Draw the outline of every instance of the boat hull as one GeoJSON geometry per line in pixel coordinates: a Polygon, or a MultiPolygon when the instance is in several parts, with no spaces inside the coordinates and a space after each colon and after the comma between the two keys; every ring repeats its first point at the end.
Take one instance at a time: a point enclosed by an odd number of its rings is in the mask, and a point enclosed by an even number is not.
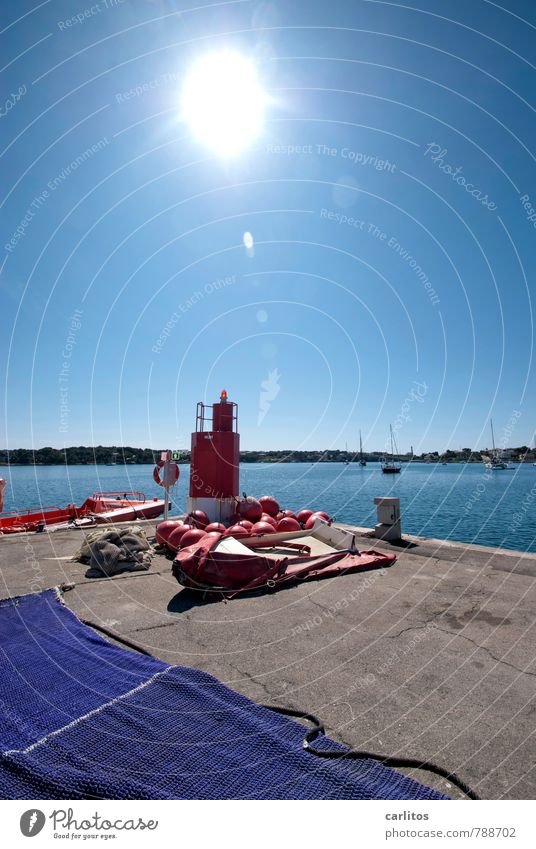
{"type": "Polygon", "coordinates": [[[95,515],[95,522],[98,524],[105,524],[113,522],[118,522],[133,521],[139,519],[149,519],[156,518],[164,513],[165,500],[156,500],[110,510],[95,515]]]}
{"type": "Polygon", "coordinates": [[[143,493],[96,493],[79,507],[74,504],[70,504],[63,508],[57,507],[50,507],[22,512],[14,512],[0,517],[0,534],[30,533],[56,530],[72,527],[83,527],[99,524],[105,524],[156,518],[164,512],[165,503],[163,499],[146,500],[143,493]]]}

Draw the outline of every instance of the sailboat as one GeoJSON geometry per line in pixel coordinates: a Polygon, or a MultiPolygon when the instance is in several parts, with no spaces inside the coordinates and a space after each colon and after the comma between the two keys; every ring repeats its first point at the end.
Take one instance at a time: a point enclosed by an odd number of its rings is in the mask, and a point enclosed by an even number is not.
{"type": "Polygon", "coordinates": [[[360,452],[360,454],[359,465],[363,467],[367,465],[366,461],[363,457],[362,442],[361,431],[359,431],[360,452]]]}
{"type": "Polygon", "coordinates": [[[351,463],[347,457],[348,451],[348,446],[346,441],[345,446],[345,452],[346,458],[344,461],[344,465],[347,466],[351,463]]]}
{"type": "Polygon", "coordinates": [[[385,455],[382,464],[382,473],[393,474],[400,473],[401,467],[399,463],[395,462],[394,445],[395,445],[392,427],[390,424],[390,435],[391,449],[390,460],[389,455],[385,455]]]}
{"type": "Polygon", "coordinates": [[[493,451],[490,459],[485,463],[485,468],[493,470],[505,470],[509,468],[508,464],[504,460],[500,459],[499,453],[495,447],[494,434],[493,424],[492,419],[490,419],[492,442],[493,451]]]}

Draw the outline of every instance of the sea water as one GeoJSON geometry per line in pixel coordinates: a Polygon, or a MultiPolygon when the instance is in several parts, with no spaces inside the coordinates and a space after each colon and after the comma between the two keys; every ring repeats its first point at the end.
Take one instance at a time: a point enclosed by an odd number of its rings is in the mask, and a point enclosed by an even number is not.
{"type": "MultiPolygon", "coordinates": [[[[450,464],[446,466],[422,463],[403,464],[400,475],[384,475],[379,464],[370,463],[365,467],[332,463],[261,463],[240,465],[241,490],[251,495],[273,494],[282,506],[296,511],[305,507],[325,510],[339,521],[371,528],[376,522],[374,498],[378,496],[400,497],[403,533],[536,552],[536,467],[528,464],[516,465],[512,470],[488,471],[483,464],[450,464]]],[[[153,482],[151,465],[119,465],[70,466],[0,467],[0,475],[8,480],[4,502],[4,510],[66,505],[69,501],[79,504],[96,490],[142,490],[149,497],[162,497],[162,489],[153,482]]],[[[174,505],[180,513],[185,509],[189,472],[189,467],[181,464],[179,481],[173,496],[174,505]]]]}

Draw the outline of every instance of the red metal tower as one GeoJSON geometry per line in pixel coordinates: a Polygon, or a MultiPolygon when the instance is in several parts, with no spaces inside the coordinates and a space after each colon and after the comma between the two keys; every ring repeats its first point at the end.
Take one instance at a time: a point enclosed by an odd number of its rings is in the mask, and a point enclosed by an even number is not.
{"type": "Polygon", "coordinates": [[[200,401],[197,405],[196,430],[192,433],[191,446],[190,482],[188,504],[188,512],[197,509],[205,510],[211,521],[227,521],[234,514],[239,493],[239,455],[238,404],[228,401],[226,390],[222,390],[220,401],[209,406],[200,401]]]}

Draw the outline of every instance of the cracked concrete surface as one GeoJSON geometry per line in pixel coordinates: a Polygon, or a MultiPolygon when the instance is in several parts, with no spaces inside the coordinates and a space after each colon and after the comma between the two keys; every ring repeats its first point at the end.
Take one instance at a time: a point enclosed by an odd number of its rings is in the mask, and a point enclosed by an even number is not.
{"type": "MultiPolygon", "coordinates": [[[[109,627],[167,662],[203,669],[256,701],[305,710],[322,718],[331,737],[355,748],[435,761],[460,774],[483,798],[534,798],[536,791],[535,744],[536,716],[535,601],[536,556],[439,541],[414,539],[412,547],[393,547],[366,537],[359,547],[395,551],[399,559],[392,569],[345,576],[223,602],[205,601],[182,589],[171,576],[171,562],[161,555],[154,558],[150,571],[100,580],[85,579],[85,567],[66,558],[80,546],[81,534],[74,531],[5,539],[0,542],[0,571],[3,597],[27,593],[66,582],[76,584],[64,600],[81,617],[109,627]]],[[[457,797],[445,781],[421,772],[415,777],[457,797]]]]}

